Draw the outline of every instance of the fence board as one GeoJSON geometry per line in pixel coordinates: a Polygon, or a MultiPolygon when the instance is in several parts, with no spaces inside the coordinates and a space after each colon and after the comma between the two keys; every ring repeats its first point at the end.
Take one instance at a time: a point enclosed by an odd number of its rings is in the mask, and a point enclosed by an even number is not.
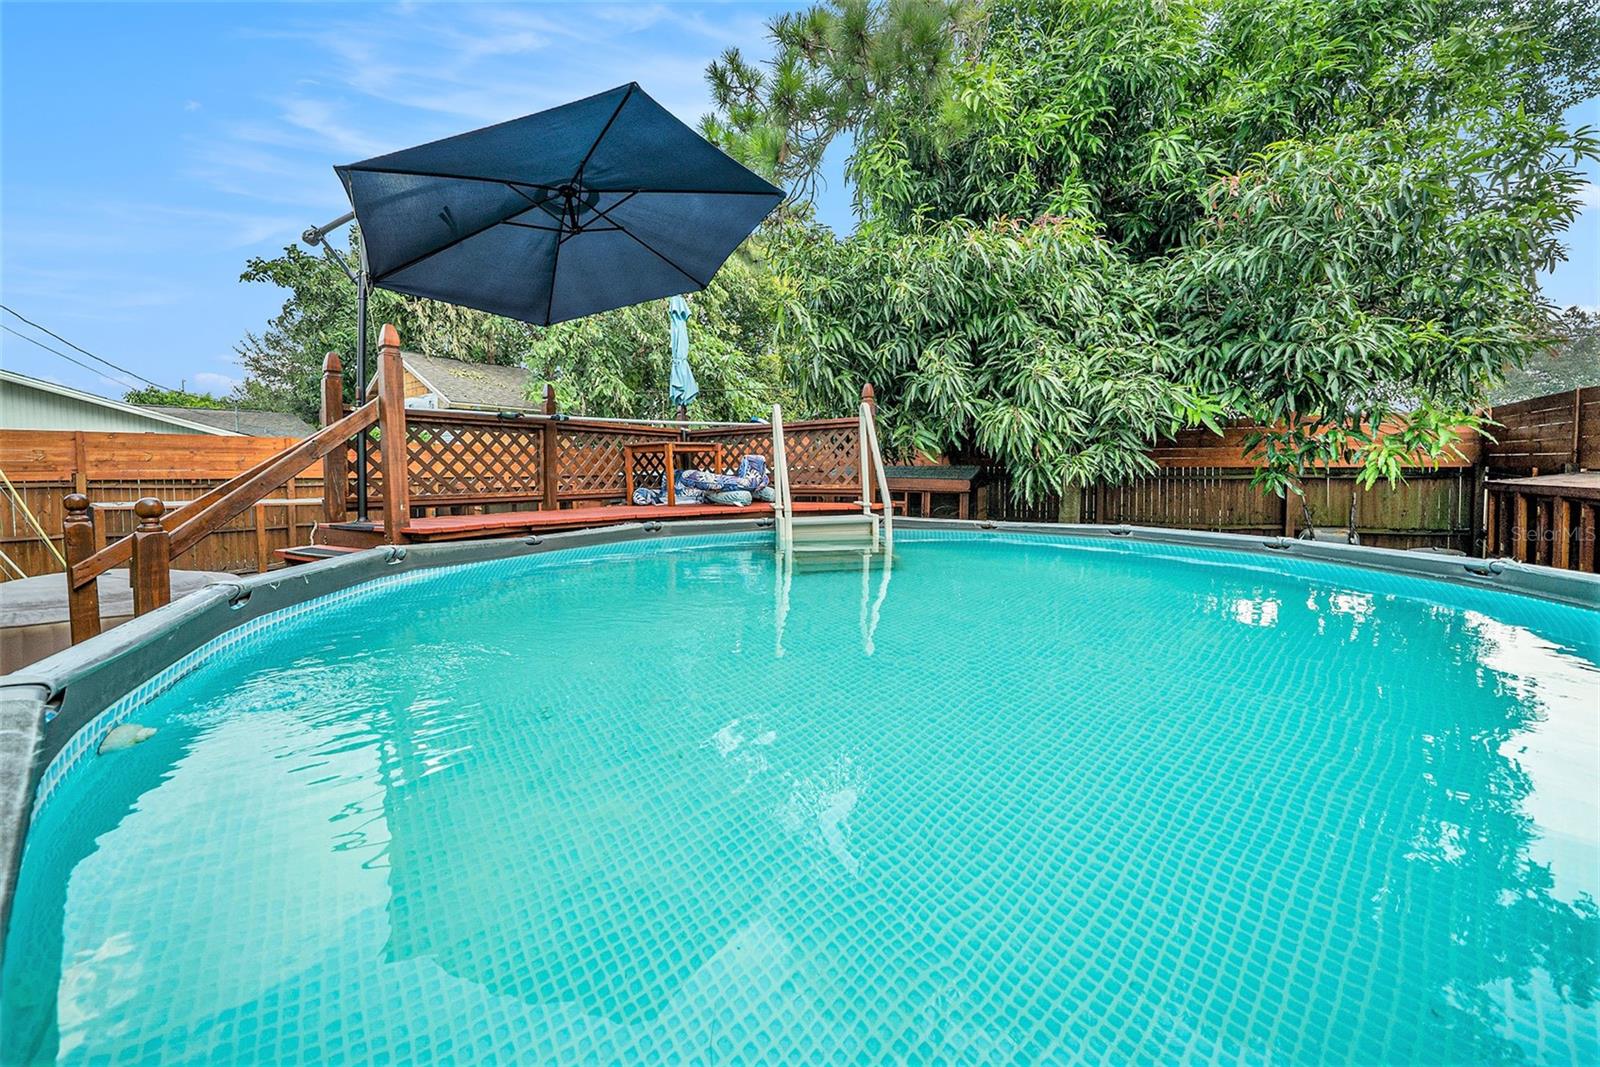
{"type": "MultiPolygon", "coordinates": [[[[63,498],[72,491],[85,491],[93,504],[128,503],[150,495],[168,502],[187,501],[297,442],[292,438],[240,438],[157,434],[0,430],[0,465],[58,549],[62,545],[63,498]]],[[[243,572],[256,570],[258,539],[252,514],[245,513],[177,559],[183,569],[243,572]]],[[[28,576],[61,572],[61,565],[8,496],[0,499],[0,547],[28,576]]],[[[307,543],[319,510],[311,505],[296,507],[292,531],[286,504],[266,507],[265,543],[269,551],[307,543]]],[[[96,529],[104,544],[130,533],[136,523],[131,511],[95,508],[96,529]]],[[[295,479],[293,496],[308,498],[321,494],[319,464],[295,479]]],[[[287,486],[276,497],[288,498],[287,486]]]]}
{"type": "Polygon", "coordinates": [[[1484,463],[1491,469],[1500,472],[1533,472],[1557,473],[1570,468],[1592,469],[1600,466],[1600,387],[1589,387],[1493,407],[1489,415],[1497,425],[1490,428],[1495,440],[1485,444],[1484,463]]]}

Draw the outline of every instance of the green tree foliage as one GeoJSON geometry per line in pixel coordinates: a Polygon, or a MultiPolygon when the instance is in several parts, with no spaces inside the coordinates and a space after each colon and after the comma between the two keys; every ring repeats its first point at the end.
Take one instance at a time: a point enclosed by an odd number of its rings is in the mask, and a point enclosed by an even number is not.
{"type": "Polygon", "coordinates": [[[1600,315],[1572,306],[1562,313],[1557,326],[1558,343],[1552,349],[1533,358],[1523,368],[1511,367],[1489,398],[1494,404],[1502,404],[1584,388],[1600,387],[1600,315]]]}
{"type": "Polygon", "coordinates": [[[772,29],[779,51],[765,69],[728,54],[707,73],[721,110],[705,127],[738,155],[801,187],[828,143],[848,133],[862,228],[833,248],[804,226],[780,256],[791,298],[786,326],[816,352],[796,366],[796,386],[807,401],[836,400],[849,385],[896,368],[880,393],[895,441],[943,446],[994,443],[978,417],[986,404],[1030,412],[1002,452],[1030,467],[1025,490],[1138,470],[1141,447],[1176,419],[1208,418],[1217,407],[1267,426],[1265,483],[1286,492],[1318,461],[1354,457],[1368,482],[1443,453],[1506,364],[1520,365],[1551,343],[1553,320],[1534,279],[1561,257],[1560,237],[1578,209],[1579,165],[1598,151],[1594,133],[1562,124],[1564,108],[1595,93],[1600,15],[1590,3],[1409,0],[1381,6],[1353,0],[1000,0],[980,3],[845,0],[781,19],[772,29]],[[1083,314],[1033,315],[1034,286],[991,293],[959,257],[937,254],[985,233],[1014,233],[989,249],[988,277],[1030,277],[1040,246],[1059,237],[1014,237],[1019,225],[1059,233],[1064,219],[1080,224],[1103,251],[1076,265],[1072,290],[1083,314]],[[1150,403],[1112,417],[1059,419],[1030,405],[1067,399],[1026,393],[1020,385],[1054,377],[1084,381],[1110,372],[1150,386],[1150,403]],[[1013,350],[988,324],[1016,315],[1050,336],[1013,350]],[[1104,363],[1096,339],[1117,350],[1131,337],[1150,341],[1142,364],[1104,363]],[[902,75],[881,57],[918,56],[902,75]],[[1386,420],[1397,432],[1377,443],[1369,428],[1386,420]],[[831,272],[857,280],[844,290],[817,276],[831,272]],[[911,298],[933,302],[929,313],[907,314],[911,298]],[[923,257],[890,254],[896,240],[923,257]],[[977,401],[950,386],[989,390],[977,401]]]}
{"type": "Polygon", "coordinates": [[[204,409],[220,409],[230,407],[230,402],[206,393],[196,393],[181,389],[176,390],[155,386],[148,386],[128,391],[124,396],[124,401],[131,404],[204,409]]]}
{"type": "Polygon", "coordinates": [[[1028,225],[1000,220],[982,226],[962,220],[908,235],[873,226],[845,243],[816,232],[790,242],[792,290],[789,330],[811,342],[794,367],[814,413],[850,411],[863,380],[874,383],[893,452],[936,452],[966,439],[1006,462],[1022,492],[1032,497],[1059,487],[1063,476],[1076,484],[1119,480],[1154,467],[1144,450],[1152,432],[1175,430],[1187,415],[1197,419],[1212,415],[1178,383],[1175,346],[1163,338],[1149,298],[1125,261],[1082,220],[1061,218],[1028,225]]]}
{"type": "MultiPolygon", "coordinates": [[[[524,361],[544,380],[554,382],[562,409],[600,416],[670,418],[676,414],[669,398],[670,326],[666,300],[657,300],[531,331],[531,342],[524,361]]],[[[749,245],[723,265],[704,291],[686,296],[690,306],[690,363],[700,390],[689,414],[696,419],[741,421],[769,416],[772,403],[780,399],[784,369],[777,342],[778,294],[766,263],[754,256],[749,245]]]]}
{"type": "MultiPolygon", "coordinates": [[[[257,409],[290,411],[314,423],[319,417],[323,360],[329,352],[339,353],[344,363],[347,399],[355,397],[356,289],[339,265],[322,256],[297,246],[287,246],[279,258],[250,258],[240,280],[274,285],[288,292],[282,307],[260,334],[250,333],[234,348],[248,377],[235,393],[240,404],[257,409]]],[[[369,352],[375,360],[378,329],[386,322],[395,323],[405,345],[418,333],[418,321],[413,311],[416,301],[381,290],[372,290],[369,300],[369,352]]],[[[339,251],[353,271],[358,261],[354,248],[339,251]]]]}

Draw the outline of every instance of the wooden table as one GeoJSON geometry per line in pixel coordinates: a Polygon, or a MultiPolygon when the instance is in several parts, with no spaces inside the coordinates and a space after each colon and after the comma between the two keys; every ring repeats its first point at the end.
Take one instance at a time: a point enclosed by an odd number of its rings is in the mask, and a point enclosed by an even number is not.
{"type": "Polygon", "coordinates": [[[633,502],[635,487],[634,471],[638,456],[662,454],[665,474],[666,505],[676,505],[675,486],[676,459],[680,455],[691,457],[704,456],[713,456],[713,471],[721,474],[725,469],[724,447],[721,443],[701,444],[684,441],[659,441],[624,445],[624,458],[626,492],[625,501],[630,506],[633,502]]]}
{"type": "Polygon", "coordinates": [[[972,495],[974,482],[980,473],[977,466],[905,466],[885,465],[885,473],[891,495],[899,497],[905,505],[912,496],[920,496],[920,517],[930,517],[932,512],[932,498],[934,494],[955,494],[958,498],[958,519],[972,518],[972,495]]]}

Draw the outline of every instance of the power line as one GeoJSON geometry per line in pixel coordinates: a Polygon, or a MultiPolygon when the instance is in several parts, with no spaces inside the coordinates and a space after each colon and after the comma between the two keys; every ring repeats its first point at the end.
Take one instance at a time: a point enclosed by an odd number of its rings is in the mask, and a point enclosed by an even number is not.
{"type": "MultiPolygon", "coordinates": [[[[15,336],[82,368],[98,376],[105,377],[105,373],[101,370],[34,339],[4,324],[0,324],[0,329],[15,336]]],[[[133,388],[128,382],[120,382],[116,384],[129,388],[133,388]]]]}
{"type": "MultiPolygon", "coordinates": [[[[74,343],[51,330],[27,318],[8,306],[0,303],[0,310],[7,312],[25,323],[67,345],[71,348],[109,367],[158,389],[166,388],[144,376],[120,366],[74,343]]],[[[41,344],[40,346],[54,352],[55,350],[41,344]]],[[[63,353],[55,352],[67,359],[63,353]]],[[[23,334],[16,334],[30,340],[23,334]]]]}

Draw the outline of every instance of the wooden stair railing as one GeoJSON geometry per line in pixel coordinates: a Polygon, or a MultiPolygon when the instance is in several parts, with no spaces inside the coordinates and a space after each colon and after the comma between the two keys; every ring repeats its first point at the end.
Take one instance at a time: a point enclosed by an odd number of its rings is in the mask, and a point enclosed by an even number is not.
{"type": "Polygon", "coordinates": [[[134,532],[94,553],[93,520],[87,497],[77,493],[66,497],[65,543],[67,547],[69,627],[74,644],[101,632],[97,577],[130,561],[135,614],[144,614],[170,601],[170,562],[316,462],[348,448],[348,439],[379,421],[381,400],[373,400],[287,449],[219,485],[168,514],[156,498],[143,498],[134,507],[140,523],[134,532]]]}

